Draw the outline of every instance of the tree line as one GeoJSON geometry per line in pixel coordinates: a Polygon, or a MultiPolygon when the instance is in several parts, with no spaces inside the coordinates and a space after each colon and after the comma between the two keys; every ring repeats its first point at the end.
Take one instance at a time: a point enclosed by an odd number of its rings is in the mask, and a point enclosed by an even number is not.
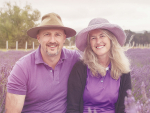
{"type": "Polygon", "coordinates": [[[146,44],[150,44],[150,32],[146,31],[141,32],[141,34],[139,31],[139,33],[128,30],[125,30],[125,31],[127,38],[125,44],[130,44],[128,43],[133,44],[133,42],[135,47],[137,44],[145,45],[146,44]]]}
{"type": "MultiPolygon", "coordinates": [[[[8,41],[10,50],[11,49],[14,49],[16,46],[16,41],[18,41],[18,48],[23,48],[25,47],[25,43],[28,42],[28,48],[32,48],[32,42],[36,43],[35,44],[35,48],[38,47],[39,44],[37,40],[28,36],[26,31],[33,27],[38,26],[41,15],[40,11],[39,11],[36,9],[32,9],[31,5],[27,4],[22,8],[16,3],[13,4],[9,2],[5,2],[3,7],[0,10],[0,48],[6,48],[6,41],[8,41]]],[[[146,31],[143,33],[136,33],[129,30],[125,30],[125,32],[127,36],[126,43],[124,44],[133,43],[133,42],[136,44],[149,44],[150,42],[150,32],[146,31]]],[[[65,44],[63,45],[67,46],[71,45],[75,45],[75,37],[70,37],[72,38],[67,38],[65,44]]]]}
{"type": "Polygon", "coordinates": [[[39,11],[37,10],[32,9],[31,5],[26,4],[22,9],[17,3],[16,3],[12,5],[10,2],[5,2],[3,8],[0,9],[0,48],[5,48],[6,46],[6,41],[10,42],[9,43],[9,48],[15,48],[16,41],[18,41],[18,47],[20,48],[24,48],[25,42],[27,41],[29,45],[28,44],[29,48],[31,46],[32,48],[32,43],[34,40],[36,46],[38,43],[35,38],[30,38],[27,34],[27,30],[38,25],[38,23],[37,23],[40,18],[41,15],[39,11]]]}

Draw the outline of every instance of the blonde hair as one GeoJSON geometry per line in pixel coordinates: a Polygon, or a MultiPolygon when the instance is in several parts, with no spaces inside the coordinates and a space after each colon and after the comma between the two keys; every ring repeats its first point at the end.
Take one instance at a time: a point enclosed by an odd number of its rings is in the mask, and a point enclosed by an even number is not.
{"type": "MultiPolygon", "coordinates": [[[[130,72],[130,64],[128,59],[124,52],[123,48],[121,47],[116,38],[111,32],[107,30],[101,29],[102,32],[108,37],[109,37],[111,42],[110,53],[109,57],[111,62],[111,76],[112,78],[117,80],[123,73],[127,73],[130,72]]],[[[84,51],[82,59],[83,61],[88,67],[92,73],[93,76],[98,77],[99,77],[98,74],[102,74],[100,75],[105,76],[106,74],[106,70],[98,61],[97,55],[93,52],[91,47],[90,44],[89,37],[88,35],[87,42],[87,46],[84,51]]]]}

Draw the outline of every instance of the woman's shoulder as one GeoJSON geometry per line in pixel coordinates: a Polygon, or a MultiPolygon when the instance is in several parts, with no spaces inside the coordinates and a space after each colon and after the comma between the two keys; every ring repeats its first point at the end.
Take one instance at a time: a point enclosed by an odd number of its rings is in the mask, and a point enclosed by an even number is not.
{"type": "Polygon", "coordinates": [[[87,64],[83,64],[85,63],[81,60],[77,61],[74,65],[74,68],[78,68],[81,69],[82,67],[82,69],[88,66],[85,65],[87,64]]]}
{"type": "Polygon", "coordinates": [[[131,77],[130,74],[130,72],[126,73],[123,73],[121,77],[122,78],[126,78],[131,77]]]}
{"type": "Polygon", "coordinates": [[[121,83],[131,83],[131,77],[130,73],[131,72],[122,74],[121,79],[121,83]]]}
{"type": "Polygon", "coordinates": [[[79,80],[85,81],[87,76],[87,66],[82,62],[84,61],[80,60],[76,62],[72,69],[69,77],[69,81],[72,81],[73,79],[73,81],[78,79],[79,80]]]}

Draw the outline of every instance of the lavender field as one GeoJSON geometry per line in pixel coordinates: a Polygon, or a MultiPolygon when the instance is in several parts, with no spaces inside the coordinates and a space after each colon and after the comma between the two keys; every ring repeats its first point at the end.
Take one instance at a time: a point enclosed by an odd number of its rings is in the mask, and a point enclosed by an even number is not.
{"type": "Polygon", "coordinates": [[[6,52],[0,51],[0,113],[4,113],[4,107],[5,103],[4,105],[5,100],[6,90],[7,77],[8,77],[11,70],[16,61],[23,56],[31,52],[31,51],[26,52],[24,51],[8,51],[6,52]]]}
{"type": "MultiPolygon", "coordinates": [[[[129,113],[150,113],[150,73],[150,49],[130,49],[126,51],[126,53],[130,60],[131,64],[131,72],[132,88],[132,92],[130,91],[128,91],[128,98],[125,99],[126,112],[129,113]]],[[[7,77],[8,77],[11,70],[16,61],[21,57],[31,52],[31,51],[26,52],[24,51],[10,51],[4,52],[0,51],[0,113],[3,113],[4,111],[4,106],[6,90],[7,77]]]]}

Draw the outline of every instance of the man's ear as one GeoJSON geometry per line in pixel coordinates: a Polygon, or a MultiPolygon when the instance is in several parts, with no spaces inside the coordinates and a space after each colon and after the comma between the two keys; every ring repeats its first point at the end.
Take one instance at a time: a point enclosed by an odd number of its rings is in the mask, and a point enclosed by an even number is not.
{"type": "Polygon", "coordinates": [[[64,44],[66,40],[66,34],[64,37],[64,44]]]}
{"type": "Polygon", "coordinates": [[[37,35],[37,39],[40,44],[40,37],[38,33],[37,35]]]}

